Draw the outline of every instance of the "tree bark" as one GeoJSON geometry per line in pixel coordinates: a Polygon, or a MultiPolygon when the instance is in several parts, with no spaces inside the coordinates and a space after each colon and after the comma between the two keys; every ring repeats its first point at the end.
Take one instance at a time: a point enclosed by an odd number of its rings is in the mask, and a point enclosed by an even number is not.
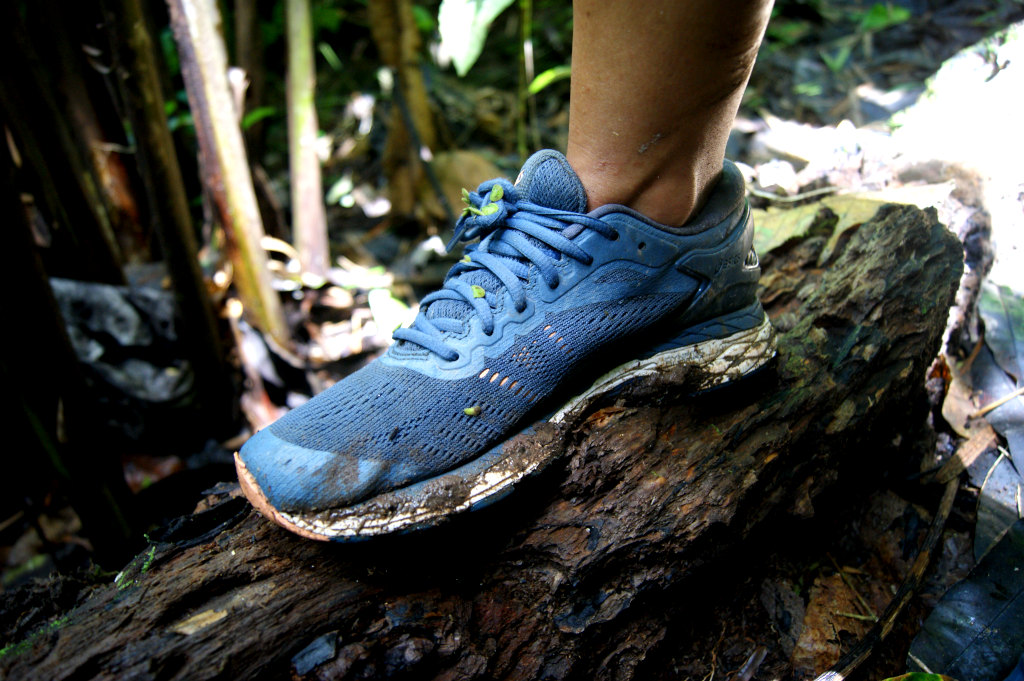
{"type": "Polygon", "coordinates": [[[222,224],[228,236],[229,255],[233,264],[235,281],[248,315],[254,324],[283,346],[289,346],[291,342],[279,300],[271,285],[265,254],[260,244],[263,230],[235,108],[227,81],[227,64],[224,43],[220,31],[220,13],[215,0],[168,0],[172,24],[200,149],[205,186],[212,195],[222,224]]]}
{"type": "Polygon", "coordinates": [[[921,392],[924,372],[936,351],[960,273],[962,249],[930,212],[888,205],[839,245],[824,270],[817,264],[825,236],[785,245],[766,257],[763,298],[780,333],[776,370],[722,392],[693,397],[671,396],[685,376],[660,375],[612,404],[597,404],[562,429],[542,428],[530,446],[563,448],[560,461],[500,503],[434,530],[351,545],[320,545],[278,530],[235,497],[182,521],[132,562],[115,584],[101,588],[58,625],[31,639],[20,654],[0,659],[0,672],[16,678],[283,678],[565,679],[643,679],[658,674],[653,665],[672,620],[687,616],[687,592],[708,586],[716,560],[782,512],[807,510],[813,498],[833,482],[843,463],[863,461],[864,450],[906,428],[908,407],[921,392]]]}

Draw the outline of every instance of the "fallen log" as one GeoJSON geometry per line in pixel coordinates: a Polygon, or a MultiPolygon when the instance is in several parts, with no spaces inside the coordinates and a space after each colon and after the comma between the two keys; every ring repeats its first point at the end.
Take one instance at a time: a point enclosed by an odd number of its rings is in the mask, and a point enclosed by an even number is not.
{"type": "MultiPolygon", "coordinates": [[[[564,429],[541,428],[531,446],[564,448],[564,457],[503,501],[431,531],[346,545],[325,545],[289,535],[264,519],[231,491],[212,496],[209,509],[183,519],[133,561],[113,584],[98,589],[79,606],[0,659],[0,677],[37,679],[391,678],[476,679],[648,678],[670,622],[686,615],[686,592],[706,582],[716,559],[777,513],[807,511],[844,462],[856,461],[865,449],[898,433],[938,344],[961,271],[962,248],[929,211],[887,205],[870,221],[843,235],[822,267],[818,262],[827,240],[822,228],[765,256],[763,300],[780,334],[775,370],[714,395],[671,396],[683,376],[658,376],[615,403],[594,405],[564,429]]],[[[826,209],[818,216],[819,229],[836,222],[826,209]]]]}

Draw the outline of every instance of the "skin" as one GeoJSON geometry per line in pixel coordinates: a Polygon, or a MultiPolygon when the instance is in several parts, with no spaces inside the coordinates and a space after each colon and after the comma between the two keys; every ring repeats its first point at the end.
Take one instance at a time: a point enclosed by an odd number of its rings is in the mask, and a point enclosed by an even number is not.
{"type": "Polygon", "coordinates": [[[625,204],[666,225],[682,225],[703,205],[720,174],[728,136],[771,12],[772,0],[574,0],[573,66],[567,158],[588,191],[588,210],[610,203],[625,204]]]}

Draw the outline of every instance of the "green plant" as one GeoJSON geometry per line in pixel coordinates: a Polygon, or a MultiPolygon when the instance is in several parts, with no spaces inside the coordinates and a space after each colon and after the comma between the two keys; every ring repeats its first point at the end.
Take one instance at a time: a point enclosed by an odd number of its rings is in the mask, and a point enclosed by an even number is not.
{"type": "Polygon", "coordinates": [[[867,10],[861,13],[854,13],[853,16],[858,18],[858,32],[863,33],[877,32],[898,24],[906,22],[910,17],[910,11],[902,6],[896,6],[889,4],[876,3],[867,10]]]}

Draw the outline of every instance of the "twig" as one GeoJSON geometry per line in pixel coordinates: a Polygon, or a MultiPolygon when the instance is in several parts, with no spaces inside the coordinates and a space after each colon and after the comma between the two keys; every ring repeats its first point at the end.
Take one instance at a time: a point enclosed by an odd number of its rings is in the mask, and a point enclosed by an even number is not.
{"type": "MultiPolygon", "coordinates": [[[[966,359],[964,360],[959,368],[959,376],[963,376],[968,375],[973,364],[984,344],[984,338],[980,338],[974,346],[966,359]]],[[[946,363],[952,369],[953,364],[948,362],[946,363]]]]}
{"type": "Polygon", "coordinates": [[[986,474],[979,489],[985,489],[990,478],[994,471],[1003,460],[1010,458],[1007,452],[1002,447],[998,447],[999,455],[996,460],[989,469],[986,474]]]}
{"type": "Polygon", "coordinates": [[[864,611],[865,615],[869,616],[870,621],[877,621],[877,617],[869,605],[853,584],[852,581],[840,567],[831,554],[827,554],[829,559],[844,582],[847,586],[855,595],[859,604],[864,611]]]}
{"type": "Polygon", "coordinates": [[[845,617],[862,621],[868,621],[873,622],[877,621],[877,617],[870,615],[862,615],[854,613],[841,612],[837,612],[837,616],[845,617]]]}
{"type": "Polygon", "coordinates": [[[951,511],[959,483],[957,478],[946,483],[945,489],[934,518],[920,550],[898,591],[888,605],[881,618],[861,640],[828,671],[817,677],[816,681],[841,681],[850,675],[890,633],[899,615],[918,589],[936,546],[939,544],[946,521],[951,511]]]}
{"type": "Polygon", "coordinates": [[[747,189],[749,193],[757,197],[780,203],[791,203],[796,202],[817,196],[834,193],[840,189],[836,187],[826,187],[812,190],[791,196],[782,196],[761,190],[748,186],[747,189]]]}
{"type": "Polygon", "coordinates": [[[1024,385],[1010,393],[982,407],[971,415],[970,418],[979,418],[1019,396],[1024,395],[1024,385]]]}
{"type": "Polygon", "coordinates": [[[2,522],[0,522],[0,532],[5,530],[12,525],[20,520],[24,515],[24,511],[22,510],[17,512],[13,515],[2,522]]]}
{"type": "Polygon", "coordinates": [[[920,667],[922,671],[928,674],[934,674],[934,672],[922,661],[912,653],[908,652],[908,658],[920,667]]]}
{"type": "Polygon", "coordinates": [[[933,477],[925,476],[926,481],[936,481],[945,483],[957,477],[972,464],[984,452],[995,443],[997,435],[987,423],[982,422],[981,427],[967,440],[959,445],[952,457],[948,460],[934,473],[933,477]]]}
{"type": "Polygon", "coordinates": [[[757,646],[741,667],[734,674],[729,677],[729,681],[749,681],[757,671],[767,655],[768,649],[764,646],[757,646]]]}
{"type": "Polygon", "coordinates": [[[701,681],[713,681],[716,669],[717,655],[717,650],[724,638],[726,626],[723,624],[721,633],[711,652],[711,671],[701,681]]]}

